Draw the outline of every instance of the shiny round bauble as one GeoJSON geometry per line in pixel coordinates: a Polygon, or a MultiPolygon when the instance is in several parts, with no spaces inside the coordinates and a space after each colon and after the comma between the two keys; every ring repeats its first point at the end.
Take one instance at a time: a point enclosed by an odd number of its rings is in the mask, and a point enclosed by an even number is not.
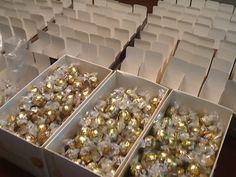
{"type": "Polygon", "coordinates": [[[77,135],[74,140],[75,141],[75,145],[77,148],[81,148],[90,140],[85,136],[81,135],[77,135]]]}
{"type": "Polygon", "coordinates": [[[215,161],[215,156],[213,155],[209,155],[205,158],[207,159],[204,159],[205,163],[204,165],[209,168],[213,166],[215,161]]]}
{"type": "Polygon", "coordinates": [[[184,168],[178,167],[177,170],[177,176],[179,177],[183,176],[185,172],[184,168]]]}
{"type": "Polygon", "coordinates": [[[17,116],[17,119],[27,119],[28,115],[27,112],[23,111],[20,111],[17,116]]]}
{"type": "Polygon", "coordinates": [[[137,162],[133,162],[130,166],[130,169],[131,175],[135,176],[139,176],[141,173],[143,169],[144,171],[144,169],[141,163],[137,162]]]}
{"type": "Polygon", "coordinates": [[[46,82],[46,83],[43,88],[44,91],[47,92],[54,90],[52,89],[54,88],[52,83],[50,82],[46,82]]]}
{"type": "Polygon", "coordinates": [[[168,155],[166,152],[161,152],[159,155],[159,160],[163,162],[167,159],[168,155]]]}
{"type": "Polygon", "coordinates": [[[69,104],[74,105],[75,99],[75,95],[74,94],[70,94],[66,96],[66,103],[69,104]]]}
{"type": "Polygon", "coordinates": [[[80,134],[88,137],[89,136],[90,136],[92,131],[91,128],[87,127],[82,127],[80,131],[80,134]]]}
{"type": "Polygon", "coordinates": [[[193,177],[198,177],[200,174],[200,170],[198,165],[194,164],[189,164],[189,166],[187,168],[187,174],[193,177]]]}
{"type": "Polygon", "coordinates": [[[150,115],[151,115],[155,112],[156,108],[153,104],[147,104],[144,108],[144,112],[150,115]]]}
{"type": "Polygon", "coordinates": [[[78,90],[79,89],[80,91],[83,87],[83,82],[78,80],[74,80],[73,84],[72,84],[74,88],[78,90]]]}
{"type": "Polygon", "coordinates": [[[90,170],[99,175],[100,173],[101,175],[101,172],[97,163],[92,162],[87,165],[87,166],[90,170]]]}
{"type": "Polygon", "coordinates": [[[56,79],[55,85],[59,87],[63,87],[62,88],[66,86],[66,83],[64,79],[58,79],[57,81],[56,79]]]}
{"type": "Polygon", "coordinates": [[[105,112],[106,113],[113,113],[116,109],[117,108],[113,105],[110,104],[106,107],[105,112]]]}
{"type": "Polygon", "coordinates": [[[36,94],[34,93],[39,93],[39,89],[35,86],[33,86],[30,90],[31,93],[36,94]]]}
{"type": "Polygon", "coordinates": [[[14,115],[9,115],[7,119],[7,122],[11,124],[14,124],[16,121],[16,116],[14,115]]]}
{"type": "Polygon", "coordinates": [[[119,113],[118,117],[120,121],[121,120],[124,121],[125,124],[128,124],[130,122],[131,116],[128,110],[121,110],[119,113]]]}
{"type": "Polygon", "coordinates": [[[61,111],[62,115],[66,117],[70,115],[73,109],[73,106],[70,104],[65,104],[62,106],[62,110],[61,111]]]}
{"type": "Polygon", "coordinates": [[[86,165],[90,163],[91,161],[92,163],[93,158],[92,160],[92,155],[89,153],[88,153],[84,155],[80,155],[80,159],[84,162],[85,162],[86,165]]]}
{"type": "Polygon", "coordinates": [[[38,131],[41,132],[46,132],[47,130],[47,125],[45,124],[39,124],[38,127],[38,131]]]}
{"type": "Polygon", "coordinates": [[[39,132],[37,135],[37,140],[36,140],[38,144],[39,142],[39,145],[43,145],[47,140],[49,137],[47,132],[39,132]]]}
{"type": "Polygon", "coordinates": [[[57,118],[57,114],[55,110],[46,110],[45,115],[46,113],[47,119],[50,121],[48,122],[52,122],[57,118]]]}
{"type": "Polygon", "coordinates": [[[74,83],[76,79],[76,77],[74,75],[68,74],[66,78],[69,85],[70,83],[70,85],[74,84],[74,83]]]}
{"type": "Polygon", "coordinates": [[[44,106],[46,102],[44,98],[41,94],[40,94],[33,96],[32,101],[32,102],[35,106],[42,107],[44,106]]]}
{"type": "Polygon", "coordinates": [[[125,140],[126,141],[122,141],[119,145],[120,147],[120,151],[121,155],[125,156],[129,151],[131,149],[132,145],[133,144],[129,141],[125,140]]]}
{"type": "Polygon", "coordinates": [[[176,127],[178,131],[183,131],[187,130],[187,125],[186,127],[185,123],[180,121],[180,122],[177,123],[176,127]]]}
{"type": "Polygon", "coordinates": [[[91,92],[91,88],[87,87],[82,90],[82,94],[85,99],[89,97],[87,96],[89,96],[91,92]]]}
{"type": "Polygon", "coordinates": [[[144,154],[143,159],[141,161],[143,167],[148,168],[156,162],[158,158],[158,155],[154,152],[146,152],[148,153],[144,154]]]}
{"type": "Polygon", "coordinates": [[[28,142],[35,144],[36,143],[36,139],[33,135],[29,135],[29,134],[25,136],[25,140],[28,142]]]}
{"type": "Polygon", "coordinates": [[[150,104],[151,104],[157,107],[160,101],[161,100],[157,97],[153,97],[152,99],[151,97],[150,104]]]}
{"type": "Polygon", "coordinates": [[[70,66],[68,70],[69,74],[74,75],[78,75],[80,71],[79,72],[79,67],[75,65],[71,66],[70,66]]]}
{"type": "Polygon", "coordinates": [[[54,101],[55,101],[59,103],[62,103],[63,101],[63,94],[61,93],[55,93],[54,95],[54,99],[53,97],[54,101]]]}
{"type": "Polygon", "coordinates": [[[138,138],[142,131],[143,130],[138,127],[136,127],[132,129],[131,132],[136,138],[138,138]]]}
{"type": "Polygon", "coordinates": [[[192,141],[188,139],[184,139],[186,140],[182,141],[182,146],[185,148],[187,148],[192,145],[192,141]]]}
{"type": "Polygon", "coordinates": [[[140,123],[138,122],[136,118],[133,117],[133,119],[132,117],[128,123],[128,126],[130,126],[134,128],[136,128],[140,127],[140,123]]]}
{"type": "Polygon", "coordinates": [[[109,104],[112,104],[113,105],[117,103],[117,99],[113,97],[109,98],[109,104]]]}
{"type": "Polygon", "coordinates": [[[106,122],[104,117],[100,114],[94,119],[96,120],[94,120],[96,125],[101,126],[105,125],[106,122]]]}

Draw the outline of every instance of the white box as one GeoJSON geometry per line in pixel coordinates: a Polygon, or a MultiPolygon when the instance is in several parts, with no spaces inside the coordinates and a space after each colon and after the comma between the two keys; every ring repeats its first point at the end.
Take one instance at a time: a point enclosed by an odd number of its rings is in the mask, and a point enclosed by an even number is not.
{"type": "MultiPolygon", "coordinates": [[[[50,142],[45,148],[45,156],[48,167],[50,177],[66,177],[70,176],[70,177],[74,176],[87,177],[99,177],[97,175],[86,168],[82,166],[77,165],[68,159],[58,153],[63,149],[63,140],[67,138],[71,137],[75,135],[78,129],[77,124],[80,118],[85,115],[88,110],[92,110],[94,106],[100,98],[106,97],[115,89],[120,87],[129,88],[137,88],[141,90],[148,91],[151,96],[156,96],[160,90],[163,90],[163,98],[155,111],[156,113],[158,109],[163,102],[167,94],[168,89],[164,87],[141,78],[136,77],[127,73],[117,71],[110,77],[96,93],[90,98],[89,102],[85,105],[83,107],[80,111],[71,121],[67,123],[64,127],[50,142]]],[[[131,149],[119,167],[116,171],[116,174],[120,173],[121,168],[122,169],[123,165],[128,158],[132,150],[131,149]]],[[[150,119],[151,121],[155,114],[155,112],[150,119]]],[[[137,138],[136,143],[139,142],[137,138]]],[[[150,124],[148,123],[146,127],[150,124]]]]}
{"type": "MultiPolygon", "coordinates": [[[[140,140],[141,140],[148,134],[152,127],[153,123],[153,121],[163,116],[169,106],[174,104],[176,103],[181,107],[183,106],[189,108],[193,111],[197,113],[217,113],[219,116],[219,120],[221,124],[223,129],[223,133],[221,143],[213,166],[209,177],[213,177],[214,170],[216,166],[224,140],[228,130],[231,119],[233,115],[233,112],[227,108],[207,101],[205,100],[188,95],[180,91],[172,91],[163,104],[157,114],[157,115],[149,125],[145,132],[141,135],[140,140]]],[[[130,155],[129,159],[126,162],[122,171],[118,176],[121,177],[127,177],[126,174],[129,168],[129,165],[134,156],[138,151],[138,150],[142,142],[138,143],[136,147],[134,147],[133,151],[130,155]]]]}
{"type": "MultiPolygon", "coordinates": [[[[53,136],[53,135],[40,147],[30,143],[23,139],[18,137],[13,133],[9,131],[4,129],[0,129],[0,156],[8,160],[37,177],[47,177],[47,169],[43,154],[42,148],[46,145],[53,136]]],[[[25,87],[14,97],[6,104],[0,109],[0,119],[6,119],[8,114],[16,109],[16,107],[21,99],[21,96],[25,95],[27,91],[33,85],[35,85],[42,81],[52,70],[54,68],[63,64],[80,63],[80,70],[82,73],[87,72],[98,72],[98,80],[102,81],[96,89],[94,89],[90,96],[101,86],[104,81],[108,78],[112,71],[108,69],[87,62],[79,59],[68,56],[65,56],[60,59],[31,82],[25,87]]],[[[87,102],[88,98],[79,105],[71,115],[67,119],[63,124],[65,124],[83,105],[87,102]]],[[[58,132],[60,128],[54,132],[54,136],[58,132]]]]}

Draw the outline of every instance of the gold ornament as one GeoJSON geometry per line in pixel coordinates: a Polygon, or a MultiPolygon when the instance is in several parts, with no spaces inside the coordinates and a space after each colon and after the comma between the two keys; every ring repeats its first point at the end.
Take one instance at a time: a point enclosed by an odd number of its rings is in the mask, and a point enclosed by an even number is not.
{"type": "Polygon", "coordinates": [[[109,104],[110,104],[114,105],[117,101],[117,99],[113,97],[112,96],[109,100],[109,104]]]}
{"type": "Polygon", "coordinates": [[[130,126],[134,128],[136,127],[140,127],[140,125],[136,118],[131,118],[128,124],[128,126],[130,126]]]}
{"type": "Polygon", "coordinates": [[[67,77],[67,80],[68,84],[73,84],[75,81],[75,77],[73,75],[69,74],[67,77]]]}
{"type": "Polygon", "coordinates": [[[120,151],[121,155],[125,156],[129,151],[132,146],[132,143],[130,141],[124,140],[126,141],[122,141],[120,144],[120,151]]]}
{"type": "Polygon", "coordinates": [[[105,123],[105,118],[100,114],[99,113],[98,117],[95,118],[95,121],[96,125],[101,126],[105,125],[106,121],[105,123]]]}
{"type": "Polygon", "coordinates": [[[82,89],[83,85],[83,83],[81,81],[77,80],[76,80],[73,82],[73,86],[77,89],[82,89]]]}
{"type": "Polygon", "coordinates": [[[212,167],[214,164],[215,160],[215,156],[213,155],[210,156],[210,155],[206,157],[205,162],[205,166],[208,167],[212,167]]]}
{"type": "Polygon", "coordinates": [[[48,127],[44,124],[40,124],[39,126],[38,124],[38,131],[41,132],[46,132],[47,128],[48,127]]]}
{"type": "Polygon", "coordinates": [[[31,93],[38,93],[39,91],[39,89],[37,87],[33,86],[30,90],[31,93]]]}
{"type": "Polygon", "coordinates": [[[9,115],[7,120],[10,124],[14,124],[16,121],[16,117],[13,115],[9,115]]]}
{"type": "Polygon", "coordinates": [[[130,167],[131,174],[134,176],[140,176],[138,175],[142,172],[143,168],[142,164],[138,162],[136,163],[132,163],[130,167]]]}
{"type": "Polygon", "coordinates": [[[82,94],[85,99],[88,98],[89,94],[90,96],[91,90],[89,87],[87,87],[82,90],[82,94]]]}
{"type": "Polygon", "coordinates": [[[56,86],[61,87],[65,87],[66,84],[64,80],[62,79],[58,79],[55,84],[56,86]]]}
{"type": "Polygon", "coordinates": [[[77,148],[81,148],[87,143],[89,139],[85,136],[81,135],[77,135],[75,138],[75,145],[77,148]]]}
{"type": "Polygon", "coordinates": [[[57,116],[56,111],[52,110],[48,110],[46,111],[46,115],[48,119],[49,120],[51,121],[49,122],[53,122],[56,118],[57,116]]]}
{"type": "Polygon", "coordinates": [[[33,104],[39,107],[40,107],[44,106],[46,102],[42,95],[40,94],[37,95],[32,98],[32,100],[33,104]]]}
{"type": "Polygon", "coordinates": [[[83,135],[86,136],[90,136],[92,131],[89,127],[82,127],[80,132],[82,136],[83,135]]]}
{"type": "Polygon", "coordinates": [[[179,168],[181,167],[177,168],[177,173],[178,177],[179,177],[183,176],[185,172],[184,168],[179,168]]]}
{"type": "Polygon", "coordinates": [[[48,92],[52,90],[53,88],[53,84],[51,82],[47,82],[44,87],[44,91],[48,92]]]}
{"type": "Polygon", "coordinates": [[[98,165],[97,164],[97,163],[92,162],[88,164],[87,167],[95,173],[99,175],[100,173],[101,175],[101,172],[98,165]]]}
{"type": "Polygon", "coordinates": [[[68,104],[72,104],[73,106],[75,98],[74,94],[70,94],[66,97],[66,101],[68,104]]]}
{"type": "Polygon", "coordinates": [[[105,113],[113,113],[115,111],[116,107],[113,105],[108,105],[105,110],[105,113]]]}
{"type": "Polygon", "coordinates": [[[163,160],[164,162],[167,157],[167,153],[163,152],[161,152],[159,156],[159,160],[163,162],[163,160]]]}
{"type": "Polygon", "coordinates": [[[70,115],[73,109],[72,105],[70,104],[64,104],[62,107],[62,115],[66,117],[70,115]]]}
{"type": "Polygon", "coordinates": [[[177,125],[177,130],[181,131],[185,131],[187,129],[186,125],[182,122],[178,122],[177,125]]]}
{"type": "Polygon", "coordinates": [[[123,120],[125,124],[128,124],[131,118],[131,117],[130,113],[126,110],[121,110],[119,113],[118,118],[119,116],[119,120],[123,120]]]}
{"type": "Polygon", "coordinates": [[[200,175],[200,170],[198,166],[199,165],[194,164],[190,164],[187,169],[188,174],[193,177],[196,177],[200,175]]]}
{"type": "Polygon", "coordinates": [[[160,101],[161,100],[157,97],[153,97],[150,101],[150,105],[151,104],[157,107],[160,101]]]}
{"type": "Polygon", "coordinates": [[[39,145],[42,145],[47,141],[48,137],[48,136],[46,132],[39,132],[37,136],[37,143],[38,141],[39,145]]]}
{"type": "Polygon", "coordinates": [[[26,141],[34,144],[35,142],[36,144],[36,138],[32,135],[26,135],[25,138],[26,141]]]}
{"type": "Polygon", "coordinates": [[[74,65],[70,67],[69,68],[68,72],[73,75],[75,75],[79,74],[79,67],[74,65]]]}
{"type": "Polygon", "coordinates": [[[81,154],[80,159],[84,162],[85,162],[86,165],[90,163],[90,161],[91,163],[93,159],[92,158],[91,154],[90,153],[86,153],[88,154],[82,155],[81,154]]]}
{"type": "Polygon", "coordinates": [[[62,93],[56,93],[54,96],[54,101],[61,103],[62,103],[63,96],[62,93]]]}
{"type": "Polygon", "coordinates": [[[152,115],[154,112],[156,108],[153,104],[149,104],[145,106],[144,111],[144,112],[150,114],[148,115],[152,115]]]}
{"type": "Polygon", "coordinates": [[[182,146],[185,148],[187,148],[192,145],[192,142],[190,140],[186,139],[182,142],[182,146]]]}
{"type": "Polygon", "coordinates": [[[143,130],[137,127],[136,127],[131,130],[132,134],[136,137],[134,138],[138,138],[142,131],[143,130]]]}

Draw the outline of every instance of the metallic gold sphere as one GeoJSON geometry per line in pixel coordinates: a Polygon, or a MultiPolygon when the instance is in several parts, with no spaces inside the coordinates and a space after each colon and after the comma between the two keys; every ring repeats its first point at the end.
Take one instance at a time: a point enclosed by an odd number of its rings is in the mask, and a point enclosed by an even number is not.
{"type": "Polygon", "coordinates": [[[198,166],[199,165],[194,164],[190,164],[187,169],[188,174],[194,177],[196,177],[200,175],[200,170],[198,166]]]}
{"type": "Polygon", "coordinates": [[[34,96],[32,99],[33,104],[36,106],[40,107],[44,106],[46,102],[44,98],[41,94],[37,94],[39,95],[34,96]]]}

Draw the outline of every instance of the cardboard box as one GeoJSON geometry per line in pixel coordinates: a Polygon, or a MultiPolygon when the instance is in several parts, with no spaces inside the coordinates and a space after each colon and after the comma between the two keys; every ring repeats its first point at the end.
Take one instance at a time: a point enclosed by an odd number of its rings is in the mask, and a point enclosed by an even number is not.
{"type": "MultiPolygon", "coordinates": [[[[176,103],[181,106],[187,107],[194,111],[198,113],[214,113],[216,112],[219,116],[219,120],[222,126],[223,130],[223,134],[220,146],[213,166],[210,175],[210,177],[212,177],[216,166],[217,162],[226,134],[233,114],[232,111],[222,106],[215,104],[212,103],[202,99],[191,96],[179,91],[172,91],[163,104],[151,123],[150,123],[148,128],[146,130],[141,136],[143,136],[139,139],[142,140],[149,132],[151,129],[154,121],[164,115],[165,112],[168,107],[176,103]]],[[[118,176],[121,177],[128,177],[127,174],[129,167],[130,162],[137,153],[141,144],[141,141],[140,142],[136,147],[134,147],[133,151],[130,155],[129,159],[126,162],[124,168],[118,176]]]]}
{"type": "MultiPolygon", "coordinates": [[[[46,145],[53,136],[58,132],[60,128],[40,147],[35,145],[28,142],[22,138],[18,137],[13,133],[9,131],[4,129],[0,129],[0,156],[8,160],[37,177],[47,177],[47,169],[43,154],[42,148],[46,145]]],[[[2,120],[6,119],[10,112],[14,112],[20,101],[32,85],[36,85],[40,82],[44,80],[45,77],[49,74],[52,69],[64,64],[79,63],[80,65],[80,70],[82,73],[87,72],[98,72],[98,79],[103,82],[95,89],[94,89],[90,96],[94,94],[96,91],[108,77],[112,71],[108,69],[95,65],[79,59],[68,56],[64,56],[31,82],[25,87],[17,94],[6,104],[0,109],[0,119],[2,120]]],[[[89,98],[80,104],[71,115],[63,124],[65,124],[82,106],[82,105],[86,103],[89,98]]]]}
{"type": "MultiPolygon", "coordinates": [[[[88,103],[85,105],[83,107],[80,111],[71,121],[67,123],[64,127],[50,142],[45,148],[45,156],[48,167],[50,177],[64,177],[73,176],[88,177],[86,176],[93,177],[99,177],[94,173],[81,165],[77,165],[70,160],[66,158],[59,153],[64,149],[63,140],[65,139],[73,137],[76,133],[78,129],[78,123],[80,119],[84,116],[87,111],[92,110],[97,102],[101,98],[106,98],[114,89],[122,87],[125,88],[137,88],[144,91],[149,91],[151,96],[156,96],[161,89],[163,92],[163,98],[161,102],[155,112],[157,112],[158,109],[163,102],[167,94],[168,89],[164,87],[141,78],[136,77],[127,73],[116,71],[90,99],[88,103]]],[[[116,171],[116,174],[120,173],[124,163],[125,163],[129,156],[133,149],[131,149],[119,167],[116,171]]],[[[155,114],[149,119],[152,120],[152,119],[155,114]]],[[[139,139],[137,139],[136,142],[137,143],[139,139]]],[[[146,127],[150,124],[148,123],[146,127]]]]}

